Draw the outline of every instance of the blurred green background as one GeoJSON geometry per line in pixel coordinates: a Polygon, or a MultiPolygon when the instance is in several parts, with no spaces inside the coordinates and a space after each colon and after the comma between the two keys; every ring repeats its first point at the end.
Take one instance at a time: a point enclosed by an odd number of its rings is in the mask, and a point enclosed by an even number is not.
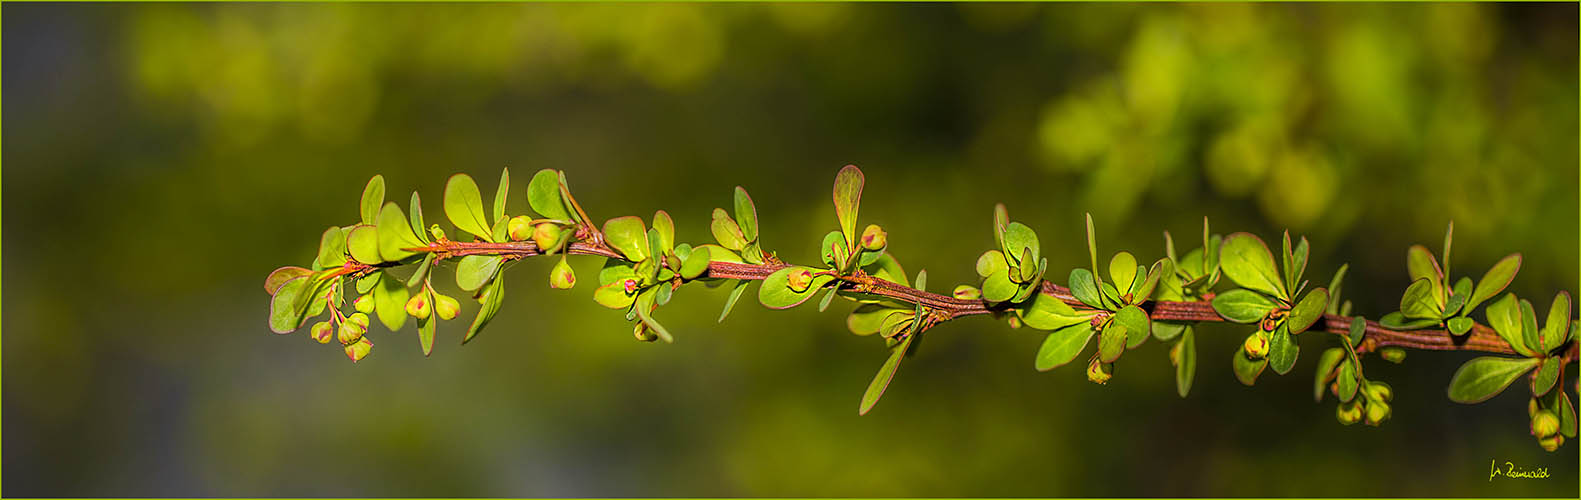
{"type": "MultiPolygon", "coordinates": [[[[423,360],[414,333],[373,330],[374,354],[355,366],[335,347],[268,332],[263,277],[278,265],[307,265],[324,226],[353,222],[363,182],[382,172],[396,201],[420,189],[435,222],[445,176],[469,171],[491,192],[501,166],[516,173],[510,212],[525,213],[525,180],[538,168],[566,169],[573,190],[596,219],[668,209],[683,241],[709,241],[708,213],[741,184],[756,198],[767,248],[792,261],[815,262],[818,237],[836,226],[828,189],[839,166],[854,162],[868,173],[861,219],[882,224],[907,271],[929,270],[933,290],[973,281],[974,256],[993,246],[989,216],[996,201],[1040,233],[1053,277],[1086,263],[1081,213],[1093,212],[1103,255],[1127,248],[1147,261],[1161,256],[1164,229],[1188,248],[1206,214],[1220,231],[1251,230],[1272,241],[1285,227],[1314,241],[1309,278],[1323,283],[1342,262],[1352,265],[1345,292],[1368,317],[1393,311],[1406,284],[1405,248],[1420,242],[1439,252],[1445,224],[1455,221],[1454,274],[1478,276],[1504,253],[1523,251],[1526,263],[1511,290],[1540,304],[1578,283],[1577,8],[1575,4],[747,5],[82,5],[4,5],[4,83],[4,442],[5,496],[881,496],[1238,495],[1574,496],[1578,445],[1544,454],[1529,435],[1519,389],[1478,407],[1449,403],[1443,388],[1466,354],[1413,353],[1402,366],[1368,360],[1368,375],[1395,385],[1395,418],[1380,428],[1340,427],[1332,403],[1310,401],[1312,361],[1329,340],[1311,336],[1296,372],[1243,388],[1228,369],[1245,327],[1203,327],[1200,369],[1190,398],[1177,398],[1166,349],[1154,343],[1126,356],[1109,386],[1088,384],[1077,366],[1040,374],[1031,365],[1042,336],[981,319],[941,325],[870,416],[856,417],[858,399],[886,353],[877,340],[846,333],[843,307],[770,312],[745,300],[725,323],[715,324],[725,289],[686,289],[658,315],[679,337],[673,346],[636,343],[621,315],[593,304],[588,283],[569,293],[547,288],[548,260],[516,266],[504,311],[481,337],[460,348],[461,321],[442,325],[435,355],[423,360]],[[1487,480],[1493,460],[1549,469],[1550,480],[1487,480]]],[[[587,257],[573,263],[585,279],[600,265],[587,257]]]]}

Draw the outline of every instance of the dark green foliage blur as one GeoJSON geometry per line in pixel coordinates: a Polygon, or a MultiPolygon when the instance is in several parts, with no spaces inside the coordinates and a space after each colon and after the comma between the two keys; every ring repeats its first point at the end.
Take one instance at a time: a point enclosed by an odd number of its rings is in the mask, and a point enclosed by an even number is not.
{"type": "MultiPolygon", "coordinates": [[[[1309,395],[1316,354],[1333,342],[1309,333],[1293,373],[1244,388],[1229,370],[1245,328],[1207,325],[1198,329],[1199,371],[1189,398],[1179,399],[1164,345],[1154,342],[1123,358],[1107,387],[1087,383],[1078,365],[1038,374],[1032,360],[1044,335],[979,318],[939,326],[868,416],[857,417],[859,397],[886,354],[879,340],[845,331],[846,305],[771,312],[745,299],[723,324],[714,323],[728,289],[683,288],[662,312],[675,344],[636,343],[623,317],[591,302],[591,278],[569,293],[548,288],[549,258],[514,267],[503,311],[471,345],[458,346],[467,320],[442,325],[433,357],[423,359],[414,332],[372,328],[373,356],[353,366],[337,347],[268,332],[263,277],[276,266],[308,264],[324,227],[354,222],[363,182],[381,172],[395,201],[418,188],[435,223],[445,177],[468,171],[490,191],[501,166],[513,169],[520,194],[534,170],[560,168],[594,219],[670,211],[681,241],[709,242],[709,213],[744,185],[757,203],[765,248],[792,262],[816,263],[819,237],[837,227],[829,189],[838,168],[854,162],[868,175],[860,216],[887,229],[890,248],[911,273],[927,268],[934,291],[974,281],[973,260],[990,247],[993,203],[1038,231],[1055,281],[1087,262],[1082,212],[1093,212],[1103,256],[1127,249],[1147,263],[1163,255],[1163,229],[1191,249],[1206,214],[1219,232],[1252,231],[1272,242],[1285,227],[1313,241],[1308,278],[1321,285],[1347,261],[1346,295],[1371,319],[1398,308],[1412,242],[1438,250],[1446,223],[1455,221],[1454,275],[1479,274],[1510,251],[1526,256],[1511,290],[1538,303],[1578,284],[1577,8],[1574,4],[718,5],[4,5],[4,496],[916,496],[1204,495],[1573,496],[1577,443],[1546,454],[1526,432],[1525,396],[1514,390],[1476,407],[1451,403],[1444,394],[1452,371],[1473,355],[1412,352],[1401,366],[1369,360],[1368,375],[1394,385],[1394,418],[1380,428],[1344,427],[1309,395]],[[1492,461],[1550,470],[1551,479],[1487,479],[1492,461]]],[[[598,258],[573,259],[578,275],[595,277],[598,258]]],[[[458,297],[447,268],[434,283],[458,297]]],[[[526,197],[516,193],[508,211],[525,213],[526,197]]]]}

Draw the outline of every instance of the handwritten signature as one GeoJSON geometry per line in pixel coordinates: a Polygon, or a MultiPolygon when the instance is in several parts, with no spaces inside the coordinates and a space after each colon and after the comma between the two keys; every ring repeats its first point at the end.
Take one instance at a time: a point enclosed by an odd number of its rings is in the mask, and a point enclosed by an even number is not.
{"type": "Polygon", "coordinates": [[[1549,477],[1547,468],[1543,467],[1532,469],[1519,469],[1513,462],[1507,461],[1504,464],[1505,468],[1501,469],[1496,459],[1490,461],[1490,470],[1489,481],[1491,482],[1494,477],[1501,476],[1514,479],[1544,479],[1549,477]]]}

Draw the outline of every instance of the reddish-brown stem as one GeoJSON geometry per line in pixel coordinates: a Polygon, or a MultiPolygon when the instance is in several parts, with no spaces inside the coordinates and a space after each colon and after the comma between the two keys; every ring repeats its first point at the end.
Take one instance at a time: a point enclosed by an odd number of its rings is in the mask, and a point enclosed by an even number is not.
{"type": "MultiPolygon", "coordinates": [[[[1469,351],[1508,354],[1517,354],[1491,327],[1476,323],[1466,336],[1454,336],[1442,329],[1407,330],[1403,331],[1386,328],[1374,321],[1367,321],[1363,341],[1357,347],[1358,352],[1367,352],[1386,347],[1448,351],[1469,351]]],[[[930,327],[940,322],[967,316],[996,314],[1002,311],[986,302],[927,292],[858,272],[838,277],[838,286],[847,291],[876,295],[922,306],[930,310],[929,321],[923,326],[930,327]]],[[[461,242],[444,240],[424,247],[407,249],[412,251],[434,253],[437,259],[475,255],[502,255],[512,260],[544,254],[532,241],[491,243],[487,242],[461,242]]],[[[1153,321],[1226,322],[1207,301],[1149,301],[1141,304],[1153,321]]],[[[713,261],[701,278],[763,280],[776,271],[789,265],[781,263],[754,264],[713,261]]],[[[593,242],[574,241],[567,248],[567,253],[625,259],[622,255],[595,238],[593,242]]],[[[1077,308],[1091,308],[1074,297],[1067,288],[1044,280],[1040,292],[1077,308]]],[[[1345,335],[1349,333],[1351,319],[1340,315],[1324,315],[1320,327],[1330,333],[1345,335]]],[[[356,274],[374,267],[350,261],[339,274],[356,274]]],[[[1577,359],[1577,347],[1573,342],[1562,355],[1567,362],[1577,359]]]]}

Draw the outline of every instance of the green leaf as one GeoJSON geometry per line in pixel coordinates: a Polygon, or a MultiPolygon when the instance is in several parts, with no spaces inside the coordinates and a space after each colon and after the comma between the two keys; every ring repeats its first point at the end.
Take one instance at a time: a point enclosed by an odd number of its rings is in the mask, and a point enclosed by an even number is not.
{"type": "Polygon", "coordinates": [[[635,300],[636,294],[627,292],[625,285],[624,280],[619,280],[602,285],[594,290],[593,299],[598,304],[611,309],[626,309],[630,307],[635,300]]]}
{"type": "Polygon", "coordinates": [[[354,260],[366,264],[377,264],[383,262],[379,249],[379,235],[375,226],[367,225],[359,225],[351,229],[347,237],[347,249],[354,260]]]}
{"type": "Polygon", "coordinates": [[[1004,237],[1004,251],[1009,255],[1018,259],[1017,264],[1023,267],[1032,264],[1026,261],[1026,255],[1029,251],[1033,262],[1040,257],[1040,245],[1036,233],[1030,228],[1018,222],[1011,222],[1006,229],[1004,237]]]}
{"type": "MultiPolygon", "coordinates": [[[[863,395],[859,409],[859,415],[864,415],[869,412],[882,396],[893,378],[912,341],[916,336],[912,335],[907,337],[891,350],[890,356],[881,367],[863,395]]],[[[860,175],[858,171],[857,191],[860,192],[860,175]]],[[[839,185],[837,181],[836,194],[838,201],[839,185]]],[[[848,170],[856,168],[848,166],[848,170]]],[[[842,169],[842,174],[846,173],[842,169]]]]}
{"type": "Polygon", "coordinates": [[[862,267],[863,270],[873,277],[906,286],[911,286],[903,269],[896,259],[891,255],[886,252],[879,256],[873,263],[862,267]]]}
{"type": "Polygon", "coordinates": [[[463,290],[470,291],[478,290],[495,277],[503,261],[503,257],[486,255],[469,255],[461,258],[455,270],[457,286],[463,290]]]}
{"type": "Polygon", "coordinates": [[[1019,290],[1018,286],[1010,280],[1007,268],[996,272],[984,279],[982,290],[983,292],[983,299],[989,302],[1003,302],[1012,298],[1019,290]]]}
{"type": "Polygon", "coordinates": [[[307,309],[305,301],[297,300],[301,294],[310,292],[311,282],[315,279],[311,276],[301,276],[287,280],[279,286],[271,300],[269,323],[271,331],[280,334],[290,333],[299,328],[303,321],[303,316],[307,309]]]}
{"type": "Polygon", "coordinates": [[[379,247],[378,253],[385,262],[396,262],[417,254],[405,248],[416,248],[424,246],[408,224],[408,219],[396,203],[390,202],[385,204],[379,215],[377,232],[379,247]]]}
{"type": "Polygon", "coordinates": [[[528,189],[528,200],[531,208],[544,218],[558,220],[572,220],[570,213],[566,208],[566,204],[562,199],[559,183],[560,173],[551,169],[544,169],[537,172],[531,180],[528,189]]]}
{"type": "Polygon", "coordinates": [[[747,241],[758,241],[758,221],[754,203],[744,188],[737,186],[734,193],[734,200],[735,218],[744,237],[747,241]]]}
{"type": "MultiPolygon", "coordinates": [[[[1154,290],[1163,276],[1174,276],[1173,262],[1167,259],[1160,259],[1147,269],[1146,276],[1138,281],[1131,289],[1133,303],[1141,303],[1151,299],[1154,290]]],[[[1139,272],[1142,267],[1138,267],[1139,272]]]]}
{"type": "Polygon", "coordinates": [[[1095,332],[1088,324],[1075,324],[1054,331],[1047,336],[1038,351],[1035,360],[1035,368],[1039,371],[1047,371],[1069,363],[1077,357],[1090,341],[1095,332]]]}
{"type": "Polygon", "coordinates": [[[1281,375],[1287,374],[1293,367],[1298,356],[1299,348],[1285,324],[1280,324],[1270,335],[1270,342],[1268,358],[1269,364],[1275,372],[1281,375]]]}
{"type": "Polygon", "coordinates": [[[751,282],[747,280],[737,280],[736,284],[731,291],[720,316],[718,322],[722,322],[729,314],[739,299],[744,293],[751,282]]]}
{"type": "Polygon", "coordinates": [[[1290,314],[1285,323],[1292,334],[1298,334],[1307,330],[1315,323],[1320,320],[1327,305],[1328,297],[1328,291],[1323,288],[1317,288],[1306,294],[1304,298],[1291,309],[1290,314]]]}
{"type": "Polygon", "coordinates": [[[1448,389],[1449,399],[1458,403],[1473,404],[1485,401],[1500,393],[1518,378],[1536,366],[1539,360],[1532,358],[1510,358],[1486,356],[1474,359],[1461,366],[1453,376],[1448,389]]]}
{"type": "Polygon", "coordinates": [[[1310,248],[1308,240],[1303,236],[1295,247],[1293,255],[1291,267],[1285,272],[1292,277],[1285,282],[1292,284],[1301,282],[1305,270],[1307,265],[1310,253],[1310,248]]]}
{"type": "Polygon", "coordinates": [[[1354,362],[1350,360],[1345,360],[1340,366],[1336,381],[1338,391],[1337,395],[1341,402],[1347,403],[1353,400],[1357,393],[1359,388],[1359,382],[1354,362]]]}
{"type": "Polygon", "coordinates": [[[1441,270],[1446,279],[1449,275],[1450,271],[1450,255],[1452,247],[1453,231],[1453,221],[1449,221],[1443,245],[1443,253],[1441,270]]]}
{"type": "Polygon", "coordinates": [[[1470,278],[1463,277],[1451,288],[1449,297],[1442,312],[1442,317],[1447,318],[1454,315],[1462,309],[1469,297],[1472,290],[1472,283],[1470,278]]]}
{"type": "Polygon", "coordinates": [[[641,218],[634,216],[623,216],[606,221],[603,227],[606,242],[613,248],[623,254],[629,261],[638,262],[646,260],[650,254],[649,242],[645,225],[641,218]]]}
{"type": "Polygon", "coordinates": [[[838,290],[835,288],[830,288],[826,294],[825,292],[824,298],[820,300],[817,311],[822,312],[826,310],[832,302],[833,298],[838,294],[838,290]]]}
{"type": "Polygon", "coordinates": [[[1111,321],[1101,331],[1099,345],[1099,357],[1102,362],[1111,363],[1118,359],[1125,349],[1127,334],[1125,325],[1111,321]]]}
{"type": "Polygon", "coordinates": [[[281,286],[292,279],[310,276],[314,273],[311,270],[294,266],[284,266],[275,270],[266,278],[265,287],[266,293],[274,296],[281,286]]]}
{"type": "Polygon", "coordinates": [[[673,343],[673,336],[659,323],[651,317],[651,312],[654,307],[658,287],[654,287],[639,294],[633,309],[636,313],[639,319],[662,340],[667,343],[673,343]]]}
{"type": "MultiPolygon", "coordinates": [[[[1091,272],[1097,274],[1097,257],[1094,225],[1090,213],[1086,213],[1085,216],[1087,241],[1090,259],[1091,272]]],[[[1096,281],[1093,287],[1097,287],[1096,281]]]]}
{"type": "Polygon", "coordinates": [[[659,238],[657,247],[652,249],[654,254],[675,254],[675,228],[673,220],[669,214],[663,210],[655,211],[653,218],[653,224],[652,229],[657,231],[659,238]]]}
{"type": "Polygon", "coordinates": [[[1352,346],[1359,345],[1365,334],[1366,324],[1365,318],[1359,317],[1354,317],[1351,321],[1347,338],[1352,346]]]}
{"type": "Polygon", "coordinates": [[[845,269],[850,253],[849,248],[845,244],[843,235],[838,231],[831,231],[825,234],[820,247],[822,262],[834,269],[845,269]]]}
{"type": "Polygon", "coordinates": [[[1077,268],[1072,270],[1068,279],[1069,288],[1073,296],[1083,303],[1096,308],[1101,308],[1102,304],[1097,286],[1091,271],[1081,268],[1077,268]]]}
{"type": "Polygon", "coordinates": [[[483,302],[478,314],[473,321],[463,339],[463,345],[473,339],[481,330],[497,313],[503,301],[503,280],[496,279],[490,283],[488,289],[484,294],[483,302]]]}
{"type": "Polygon", "coordinates": [[[1029,277],[1023,284],[1018,285],[1017,292],[1011,297],[1011,302],[1016,303],[1024,302],[1040,289],[1042,278],[1047,269],[1047,259],[1043,258],[1039,262],[1036,268],[1036,272],[1029,277]]]}
{"type": "Polygon", "coordinates": [[[1068,326],[1090,322],[1097,312],[1084,310],[1079,312],[1053,296],[1045,294],[1036,294],[1033,299],[1021,312],[1021,319],[1028,326],[1035,329],[1050,331],[1061,329],[1068,326]]]}
{"type": "Polygon", "coordinates": [[[404,307],[409,297],[409,292],[404,283],[388,272],[382,271],[383,277],[379,282],[377,287],[373,289],[376,317],[392,332],[397,332],[402,328],[408,316],[405,312],[404,307]]]}
{"type": "MultiPolygon", "coordinates": [[[[504,242],[509,241],[508,236],[508,219],[501,218],[494,223],[491,229],[491,235],[492,241],[504,242]]],[[[565,230],[562,234],[562,239],[569,236],[573,232],[565,230]]]]}
{"type": "Polygon", "coordinates": [[[1568,339],[1570,322],[1571,302],[1568,292],[1562,291],[1556,295],[1549,311],[1549,315],[1543,327],[1539,333],[1540,345],[1540,351],[1544,353],[1550,352],[1557,348],[1568,339]]]}
{"type": "Polygon", "coordinates": [[[418,331],[420,346],[425,357],[431,355],[433,347],[437,324],[439,318],[435,314],[431,314],[427,317],[417,321],[418,331]]]}
{"type": "Polygon", "coordinates": [[[1122,251],[1114,255],[1109,265],[1109,273],[1115,287],[1126,292],[1130,291],[1137,278],[1137,263],[1135,258],[1128,252],[1122,251]]]}
{"type": "Polygon", "coordinates": [[[505,217],[505,208],[509,187],[509,178],[508,167],[502,170],[502,171],[494,200],[492,214],[492,220],[496,222],[505,217]]]}
{"type": "Polygon", "coordinates": [[[1539,363],[1531,383],[1531,392],[1534,397],[1539,397],[1547,394],[1555,385],[1558,380],[1560,368],[1565,360],[1558,358],[1542,358],[1539,363]]]}
{"type": "Polygon", "coordinates": [[[735,221],[722,209],[716,208],[713,212],[713,216],[710,226],[710,230],[715,238],[723,247],[733,250],[742,250],[748,242],[745,238],[741,229],[735,221]]]}
{"type": "Polygon", "coordinates": [[[409,205],[410,212],[409,217],[410,227],[415,232],[415,236],[425,245],[431,244],[421,207],[419,192],[414,191],[410,200],[409,205]]]}
{"type": "Polygon", "coordinates": [[[1179,351],[1179,358],[1176,364],[1176,377],[1177,393],[1183,398],[1187,396],[1192,384],[1196,370],[1197,360],[1193,328],[1189,327],[1185,328],[1178,347],[1179,351]]]}
{"type": "Polygon", "coordinates": [[[444,211],[453,224],[459,229],[472,234],[486,241],[493,241],[491,225],[485,215],[478,187],[471,177],[465,174],[455,174],[446,182],[444,201],[444,211]]]}
{"type": "Polygon", "coordinates": [[[365,224],[375,224],[380,208],[384,202],[385,194],[385,181],[382,175],[376,175],[368,181],[362,194],[360,206],[361,222],[365,224]]]}
{"type": "Polygon", "coordinates": [[[1439,320],[1435,319],[1416,319],[1414,320],[1406,318],[1404,314],[1397,311],[1386,314],[1378,322],[1383,326],[1391,329],[1406,330],[1420,329],[1438,324],[1439,320]]]}
{"type": "Polygon", "coordinates": [[[422,282],[427,276],[431,268],[435,258],[435,254],[427,254],[421,262],[417,269],[405,282],[405,286],[409,287],[413,287],[422,282]]]}
{"type": "Polygon", "coordinates": [[[1260,321],[1276,308],[1276,302],[1262,294],[1249,290],[1237,288],[1216,295],[1211,302],[1212,307],[1222,317],[1231,322],[1247,324],[1260,321]]]}
{"type": "Polygon", "coordinates": [[[1343,281],[1343,279],[1348,269],[1348,264],[1342,264],[1333,277],[1330,284],[1327,288],[1331,296],[1325,311],[1328,314],[1338,314],[1339,310],[1343,281]]]}
{"type": "Polygon", "coordinates": [[[1523,342],[1526,348],[1533,353],[1527,356],[1538,356],[1543,354],[1540,350],[1542,343],[1539,337],[1540,333],[1536,323],[1536,314],[1530,302],[1524,299],[1520,300],[1521,313],[1522,335],[1523,342]]]}
{"type": "MultiPolygon", "coordinates": [[[[1444,287],[1442,270],[1431,253],[1424,247],[1420,245],[1414,245],[1409,248],[1407,261],[1409,274],[1413,282],[1420,280],[1428,280],[1428,289],[1423,293],[1436,310],[1441,311],[1444,305],[1444,287]]],[[[1405,310],[1402,302],[1402,311],[1405,310]]],[[[1409,311],[1406,316],[1410,316],[1409,311]]]]}
{"type": "Polygon", "coordinates": [[[1152,321],[1151,328],[1154,338],[1163,341],[1167,341],[1172,340],[1179,336],[1185,329],[1189,328],[1188,324],[1169,321],[1152,321]]]}
{"type": "Polygon", "coordinates": [[[879,304],[862,304],[849,315],[846,322],[848,329],[854,334],[863,336],[878,333],[883,322],[891,316],[907,314],[908,311],[879,304]]]}
{"type": "Polygon", "coordinates": [[[1518,253],[1506,256],[1489,269],[1477,283],[1473,293],[1463,309],[1468,313],[1484,301],[1489,299],[1505,289],[1517,273],[1522,263],[1522,256],[1518,253]]]}
{"type": "Polygon", "coordinates": [[[375,272],[364,276],[355,280],[355,288],[357,294],[365,294],[370,292],[381,281],[385,273],[381,272],[375,272]]]}
{"type": "Polygon", "coordinates": [[[346,262],[346,249],[347,235],[345,231],[338,227],[330,227],[323,233],[315,262],[322,268],[333,268],[343,266],[346,262]]]}
{"type": "Polygon", "coordinates": [[[1254,385],[1256,380],[1269,363],[1267,357],[1256,360],[1251,360],[1240,350],[1236,350],[1233,355],[1232,368],[1235,376],[1238,381],[1245,385],[1250,386],[1254,385]]]}
{"type": "Polygon", "coordinates": [[[1220,266],[1226,276],[1242,287],[1262,292],[1289,301],[1289,295],[1276,269],[1272,255],[1263,241],[1254,235],[1247,233],[1236,233],[1229,236],[1221,245],[1220,258],[1220,266]]]}
{"type": "Polygon", "coordinates": [[[826,274],[817,274],[818,270],[802,266],[789,266],[774,272],[764,279],[759,291],[759,299],[761,304],[771,309],[787,309],[801,304],[811,297],[826,284],[833,280],[833,276],[826,274]],[[797,292],[788,285],[788,278],[792,272],[804,271],[815,273],[811,285],[801,292],[797,292]]]}
{"type": "Polygon", "coordinates": [[[1405,290],[1400,302],[1400,311],[1406,318],[1421,319],[1439,319],[1442,315],[1442,309],[1433,297],[1433,284],[1428,278],[1418,278],[1405,290]]]}
{"type": "Polygon", "coordinates": [[[1002,249],[1006,247],[1004,236],[1008,226],[1009,222],[1007,210],[1003,203],[996,203],[994,210],[993,227],[996,244],[1002,249]]]}
{"type": "Polygon", "coordinates": [[[1558,410],[1561,423],[1559,432],[1568,438],[1575,438],[1577,434],[1577,411],[1567,391],[1559,390],[1559,396],[1560,404],[1558,410]]]}
{"type": "Polygon", "coordinates": [[[1470,331],[1475,323],[1471,318],[1462,316],[1451,318],[1446,322],[1448,330],[1454,335],[1458,336],[1463,335],[1470,331]]]}
{"type": "Polygon", "coordinates": [[[1337,376],[1336,371],[1341,361],[1345,359],[1345,351],[1340,348],[1328,348],[1320,355],[1314,380],[1314,400],[1320,403],[1330,380],[1337,376]]]}
{"type": "Polygon", "coordinates": [[[833,189],[833,200],[841,230],[845,236],[847,248],[854,248],[856,244],[857,233],[856,228],[857,215],[864,183],[864,176],[860,169],[853,165],[847,165],[838,172],[833,189]]]}
{"type": "Polygon", "coordinates": [[[701,247],[692,252],[683,262],[679,275],[688,280],[695,279],[708,270],[710,262],[710,249],[701,247]]]}
{"type": "Polygon", "coordinates": [[[1113,318],[1114,323],[1124,326],[1127,333],[1127,340],[1126,347],[1130,349],[1135,348],[1144,342],[1151,334],[1150,320],[1146,312],[1136,305],[1129,305],[1116,312],[1113,318]]]}

